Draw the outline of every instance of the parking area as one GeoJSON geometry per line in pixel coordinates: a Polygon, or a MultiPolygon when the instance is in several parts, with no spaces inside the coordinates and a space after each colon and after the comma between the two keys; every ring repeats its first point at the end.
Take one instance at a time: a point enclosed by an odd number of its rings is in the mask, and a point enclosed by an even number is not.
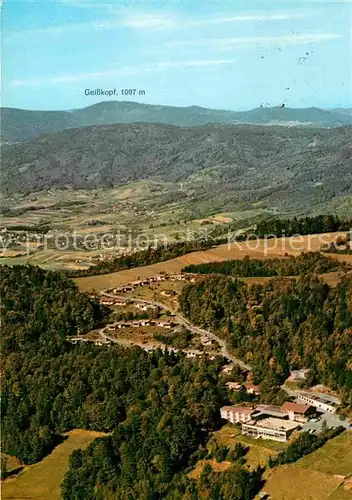
{"type": "Polygon", "coordinates": [[[320,413],[318,417],[316,422],[315,419],[310,420],[302,426],[302,430],[307,431],[320,431],[322,427],[324,419],[326,422],[328,427],[337,427],[342,426],[347,429],[351,429],[352,427],[349,423],[347,419],[343,420],[340,419],[339,415],[335,414],[327,413],[320,413]]]}

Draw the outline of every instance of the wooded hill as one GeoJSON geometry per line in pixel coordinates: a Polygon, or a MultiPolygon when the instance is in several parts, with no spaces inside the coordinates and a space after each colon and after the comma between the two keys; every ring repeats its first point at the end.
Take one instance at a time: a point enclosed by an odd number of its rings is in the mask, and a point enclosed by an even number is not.
{"type": "Polygon", "coordinates": [[[286,259],[276,259],[260,260],[252,259],[248,256],[240,260],[229,260],[221,262],[213,262],[197,264],[192,264],[182,269],[182,272],[204,274],[219,274],[242,277],[258,277],[281,276],[296,276],[302,274],[320,274],[337,271],[347,271],[352,269],[347,263],[338,261],[323,255],[318,252],[303,253],[296,257],[292,256],[286,259]]]}
{"type": "Polygon", "coordinates": [[[206,202],[210,210],[223,210],[232,206],[252,208],[252,203],[281,212],[303,213],[331,205],[346,204],[352,193],[352,150],[350,144],[351,128],[347,127],[329,130],[274,127],[207,125],[193,128],[182,128],[169,125],[136,124],[100,126],[69,130],[47,135],[19,144],[4,147],[2,152],[1,189],[5,197],[17,192],[30,194],[35,191],[58,188],[90,188],[119,186],[136,180],[153,179],[179,184],[184,182],[190,205],[206,202]]]}
{"type": "Polygon", "coordinates": [[[260,488],[260,471],[249,472],[236,463],[226,474],[207,474],[207,481],[198,484],[187,477],[187,473],[206,452],[204,447],[209,435],[220,423],[220,407],[227,399],[228,393],[220,376],[221,362],[206,359],[190,360],[183,355],[158,351],[149,354],[139,348],[74,346],[65,340],[66,335],[76,334],[98,325],[105,313],[96,302],[78,291],[70,281],[58,273],[51,273],[32,267],[3,267],[1,288],[2,304],[2,361],[3,379],[1,405],[2,423],[2,450],[21,459],[25,463],[35,463],[48,454],[64,432],[77,427],[110,432],[108,437],[96,440],[87,451],[76,450],[72,455],[62,492],[64,500],[78,500],[110,498],[129,500],[140,498],[160,500],[184,498],[203,499],[201,491],[206,488],[220,500],[250,500],[260,488]]]}
{"type": "Polygon", "coordinates": [[[309,368],[309,384],[322,383],[340,392],[345,407],[352,407],[352,372],[350,363],[352,358],[352,277],[346,277],[336,288],[330,287],[313,275],[301,276],[297,279],[277,278],[264,285],[247,285],[242,281],[226,277],[215,277],[196,284],[189,284],[184,287],[180,299],[181,310],[193,323],[216,330],[226,341],[239,358],[251,364],[258,382],[265,381],[270,374],[271,379],[266,381],[271,388],[272,396],[276,396],[273,375],[277,378],[276,385],[277,390],[292,368],[309,368]]]}
{"type": "Polygon", "coordinates": [[[59,131],[66,129],[97,125],[144,122],[145,123],[159,123],[183,126],[200,126],[208,123],[231,124],[241,124],[292,125],[304,127],[337,127],[351,124],[351,112],[347,109],[336,109],[326,110],[313,107],[298,109],[282,107],[259,107],[252,110],[239,112],[223,110],[216,110],[204,108],[198,106],[180,107],[153,105],[127,101],[105,101],[80,109],[61,111],[26,110],[13,108],[1,108],[1,115],[2,142],[14,142],[26,140],[47,133],[59,131]]]}

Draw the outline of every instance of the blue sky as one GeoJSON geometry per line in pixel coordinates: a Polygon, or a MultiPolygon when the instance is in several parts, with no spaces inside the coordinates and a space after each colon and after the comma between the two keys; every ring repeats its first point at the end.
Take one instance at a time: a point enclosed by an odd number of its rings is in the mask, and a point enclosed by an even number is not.
{"type": "Polygon", "coordinates": [[[130,89],[145,90],[145,95],[131,98],[119,96],[118,99],[151,103],[183,106],[196,105],[222,109],[245,110],[262,105],[267,106],[285,105],[292,107],[350,107],[350,71],[351,2],[347,1],[253,1],[248,0],[220,1],[193,0],[185,1],[117,1],[95,2],[79,0],[56,0],[26,1],[4,0],[2,7],[2,105],[30,109],[69,109],[87,106],[109,98],[85,95],[85,89],[130,89]]]}

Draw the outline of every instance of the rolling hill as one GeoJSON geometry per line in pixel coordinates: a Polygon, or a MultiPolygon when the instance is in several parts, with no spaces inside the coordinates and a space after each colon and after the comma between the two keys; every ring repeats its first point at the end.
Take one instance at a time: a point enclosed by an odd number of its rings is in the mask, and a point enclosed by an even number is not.
{"type": "Polygon", "coordinates": [[[9,108],[1,108],[1,117],[2,143],[9,143],[17,142],[40,136],[41,134],[59,131],[66,129],[98,125],[142,122],[147,123],[159,123],[183,126],[200,126],[208,123],[229,124],[252,124],[298,126],[324,128],[332,128],[351,124],[351,110],[345,109],[338,109],[326,110],[315,108],[296,109],[283,107],[260,107],[249,111],[239,112],[209,109],[196,106],[186,107],[177,107],[153,105],[124,101],[105,101],[80,109],[65,111],[50,111],[28,110],[9,108]]]}
{"type": "Polygon", "coordinates": [[[216,210],[223,210],[228,206],[258,203],[282,211],[302,212],[350,198],[352,193],[352,164],[351,127],[343,127],[331,130],[241,125],[208,125],[196,127],[181,127],[157,124],[119,125],[97,126],[62,131],[3,148],[1,176],[1,188],[5,198],[17,192],[26,193],[55,188],[90,188],[118,186],[131,182],[146,179],[155,179],[175,184],[175,192],[179,192],[180,182],[186,186],[189,206],[206,204],[216,210]]]}

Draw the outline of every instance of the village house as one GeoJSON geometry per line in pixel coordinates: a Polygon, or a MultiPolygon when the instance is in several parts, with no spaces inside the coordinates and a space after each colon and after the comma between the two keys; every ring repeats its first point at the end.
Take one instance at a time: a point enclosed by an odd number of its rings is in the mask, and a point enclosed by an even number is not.
{"type": "Polygon", "coordinates": [[[173,290],[164,290],[160,293],[163,295],[167,297],[169,297],[177,295],[177,294],[178,293],[173,290]]]}
{"type": "Polygon", "coordinates": [[[158,275],[154,276],[155,281],[165,281],[166,279],[166,275],[158,275]]]}
{"type": "Polygon", "coordinates": [[[69,337],[66,339],[72,343],[72,344],[76,344],[82,342],[91,342],[91,339],[84,337],[79,336],[75,337],[69,337]]]}
{"type": "MultiPolygon", "coordinates": [[[[143,286],[145,282],[142,280],[136,280],[131,283],[131,286],[134,288],[138,287],[143,286]]],[[[149,281],[148,279],[148,283],[149,285],[149,281]]]]}
{"type": "Polygon", "coordinates": [[[231,363],[226,365],[222,368],[221,372],[227,375],[230,375],[234,366],[235,366],[234,363],[231,363]]]}
{"type": "Polygon", "coordinates": [[[229,390],[238,392],[239,391],[241,390],[242,386],[242,384],[238,382],[227,382],[226,385],[229,389],[229,390]]]}
{"type": "Polygon", "coordinates": [[[247,422],[251,420],[251,415],[255,412],[254,408],[250,407],[241,406],[225,406],[220,409],[221,418],[225,419],[232,423],[247,422]]]}
{"type": "Polygon", "coordinates": [[[201,352],[194,350],[189,350],[187,351],[186,352],[186,357],[189,358],[195,358],[201,356],[202,354],[201,352]]]}
{"type": "Polygon", "coordinates": [[[207,346],[211,346],[212,344],[212,340],[205,336],[201,336],[200,341],[203,344],[201,345],[207,346]]]}
{"type": "Polygon", "coordinates": [[[281,411],[287,413],[290,420],[304,423],[308,421],[309,416],[315,415],[315,409],[311,406],[299,403],[291,402],[285,402],[281,407],[281,411]]]}
{"type": "Polygon", "coordinates": [[[149,320],[145,319],[144,319],[140,321],[140,326],[150,326],[151,324],[151,322],[149,320]]]}
{"type": "Polygon", "coordinates": [[[174,322],[170,321],[157,320],[156,323],[156,325],[164,328],[171,328],[177,325],[174,322]]]}
{"type": "Polygon", "coordinates": [[[246,388],[246,392],[249,394],[258,395],[260,395],[260,387],[252,382],[250,381],[248,381],[244,384],[246,388]]]}
{"type": "Polygon", "coordinates": [[[117,299],[115,302],[115,305],[122,306],[128,305],[127,304],[128,302],[124,300],[117,299]]]}
{"type": "Polygon", "coordinates": [[[298,370],[292,370],[290,371],[290,375],[287,380],[287,381],[292,382],[294,382],[306,380],[307,375],[309,371],[309,369],[302,369],[298,370]]]}
{"type": "Polygon", "coordinates": [[[269,439],[281,442],[286,442],[294,431],[298,430],[300,427],[299,423],[281,419],[277,418],[270,417],[262,420],[251,420],[242,424],[242,432],[244,435],[248,435],[255,438],[269,439]]]}
{"type": "Polygon", "coordinates": [[[101,299],[101,303],[104,305],[111,305],[115,304],[115,300],[114,298],[104,297],[101,299]]]}

